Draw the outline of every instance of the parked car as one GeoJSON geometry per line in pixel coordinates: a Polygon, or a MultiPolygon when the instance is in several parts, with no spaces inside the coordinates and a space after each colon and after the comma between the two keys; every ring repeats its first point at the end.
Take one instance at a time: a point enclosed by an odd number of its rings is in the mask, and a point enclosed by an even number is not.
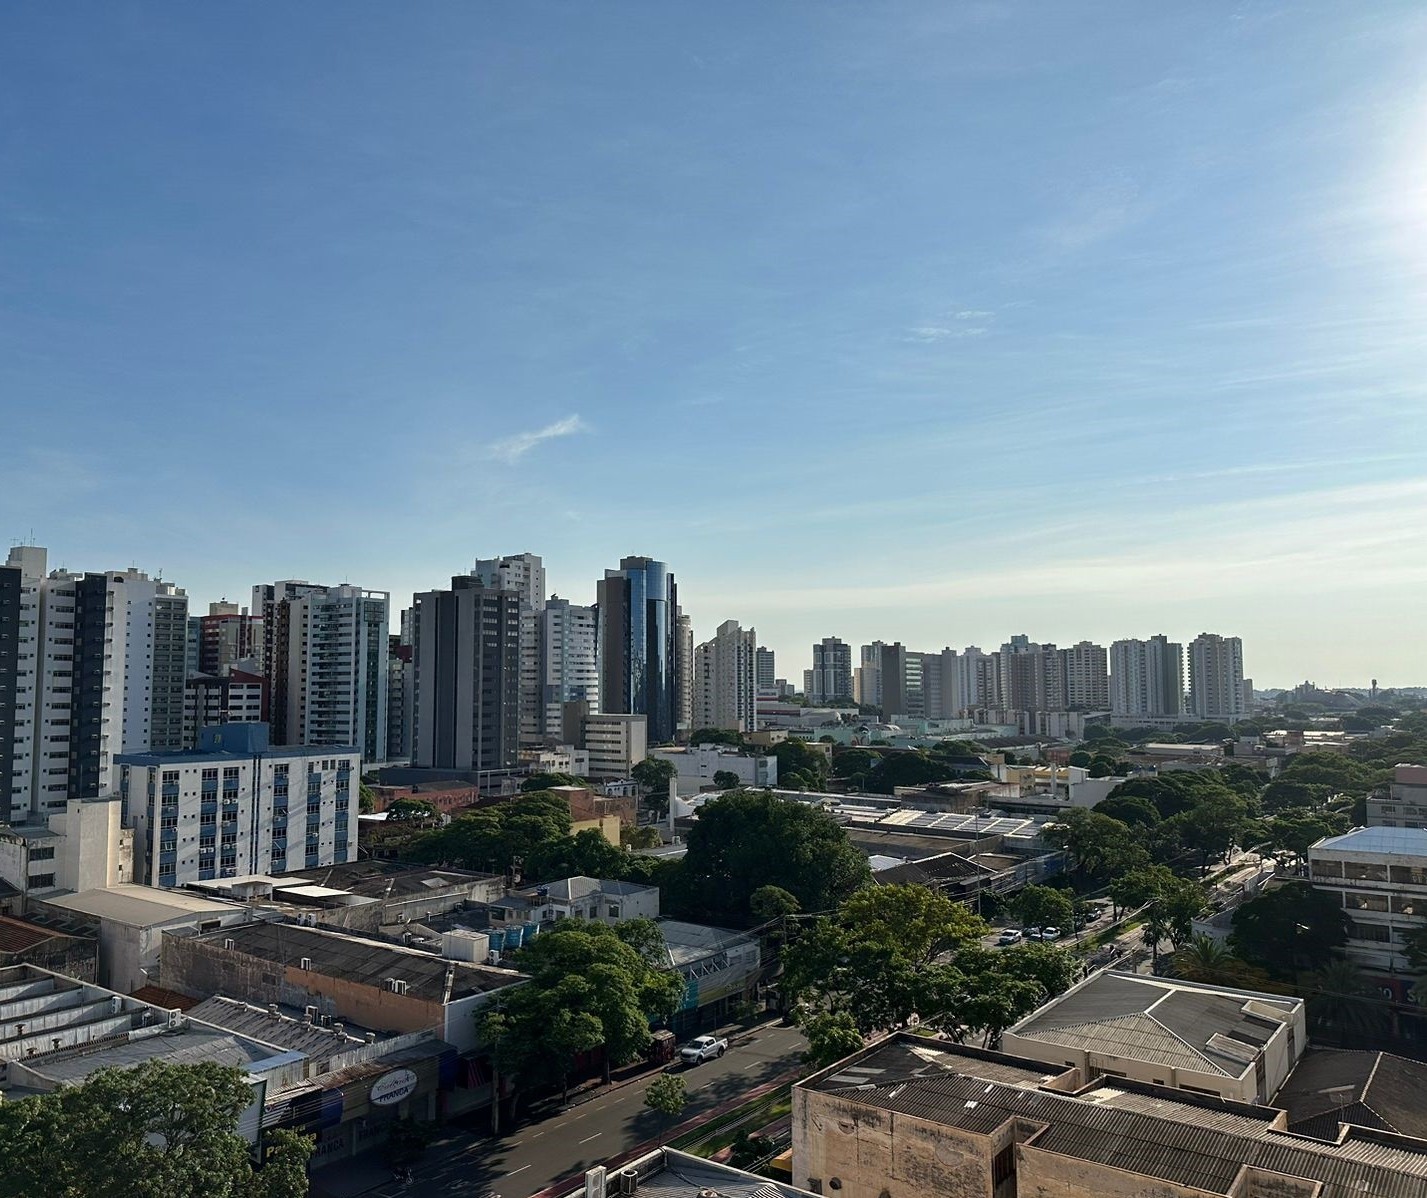
{"type": "Polygon", "coordinates": [[[1040,939],[1046,941],[1051,941],[1059,939],[1061,935],[1060,928],[1053,926],[1048,926],[1040,929],[1040,939]]]}
{"type": "Polygon", "coordinates": [[[712,1058],[721,1057],[728,1048],[728,1040],[707,1035],[701,1035],[682,1047],[680,1051],[680,1059],[687,1064],[697,1064],[712,1058]]]}
{"type": "Polygon", "coordinates": [[[1024,929],[1024,938],[1029,941],[1038,941],[1042,939],[1042,932],[1040,928],[1036,926],[1032,926],[1024,929]]]}
{"type": "Polygon", "coordinates": [[[1002,931],[997,939],[996,943],[1003,946],[1016,944],[1022,941],[1023,937],[1022,932],[1016,929],[1006,929],[1002,931]]]}

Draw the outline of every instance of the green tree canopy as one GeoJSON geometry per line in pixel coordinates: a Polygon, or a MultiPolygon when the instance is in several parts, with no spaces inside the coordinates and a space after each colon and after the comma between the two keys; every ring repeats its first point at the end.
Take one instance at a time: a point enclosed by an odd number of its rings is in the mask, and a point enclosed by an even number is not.
{"type": "Polygon", "coordinates": [[[1246,901],[1233,913],[1230,945],[1240,957],[1267,970],[1272,976],[1289,978],[1302,970],[1321,969],[1347,940],[1347,916],[1333,895],[1315,890],[1305,882],[1291,882],[1246,901]]]}
{"type": "Polygon", "coordinates": [[[876,767],[882,755],[866,748],[855,747],[835,752],[832,765],[832,776],[840,778],[864,777],[876,767]]]}
{"type": "Polygon", "coordinates": [[[576,834],[545,843],[529,853],[524,864],[524,879],[528,882],[548,882],[576,876],[618,880],[625,880],[632,857],[625,849],[611,845],[600,831],[589,827],[576,834]]]}
{"type": "Polygon", "coordinates": [[[519,789],[523,792],[528,792],[544,790],[559,786],[586,786],[585,780],[570,774],[555,772],[543,772],[534,774],[522,781],[519,789]]]}
{"type": "Polygon", "coordinates": [[[1127,825],[1151,826],[1160,822],[1161,817],[1155,805],[1146,798],[1133,795],[1120,795],[1117,788],[1116,793],[1096,804],[1093,810],[1127,825]]]}
{"type": "Polygon", "coordinates": [[[516,954],[512,963],[533,979],[528,983],[502,991],[494,1007],[485,1008],[478,1017],[480,1041],[494,1052],[498,1068],[524,1086],[559,1083],[563,1089],[576,1054],[603,1045],[607,1081],[611,1065],[624,1064],[647,1051],[652,1042],[649,1020],[673,1014],[684,988],[680,975],[659,969],[644,951],[627,941],[638,936],[641,929],[628,926],[650,921],[629,921],[622,936],[605,924],[568,920],[539,935],[516,954]]]}
{"type": "Polygon", "coordinates": [[[720,728],[705,727],[694,731],[690,734],[688,743],[695,746],[704,745],[728,745],[740,748],[744,742],[743,734],[735,730],[720,728]]]}
{"type": "Polygon", "coordinates": [[[683,1078],[675,1074],[663,1073],[650,1082],[645,1091],[644,1103],[649,1108],[662,1116],[665,1128],[684,1110],[687,1101],[686,1084],[683,1078]]]}
{"type": "Polygon", "coordinates": [[[738,787],[741,783],[741,779],[736,772],[728,770],[717,770],[712,777],[713,784],[717,789],[726,790],[738,787]]]}
{"type": "Polygon", "coordinates": [[[259,1170],[251,1165],[247,1141],[237,1132],[239,1116],[255,1098],[241,1071],[215,1064],[177,1065],[157,1060],[129,1069],[102,1069],[78,1086],[0,1104],[0,1151],[5,1162],[0,1191],[5,1198],[141,1198],[301,1198],[309,1191],[305,1166],[312,1140],[289,1132],[268,1133],[268,1162],[259,1170]]]}
{"type": "Polygon", "coordinates": [[[774,746],[771,751],[777,760],[780,785],[789,789],[822,790],[826,788],[829,769],[828,758],[821,749],[814,748],[801,740],[790,738],[774,746]],[[803,784],[799,786],[790,785],[790,779],[803,784]]]}
{"type": "Polygon", "coordinates": [[[804,1061],[814,1070],[821,1069],[863,1049],[864,1039],[851,1015],[844,1011],[820,1011],[806,1018],[802,1026],[809,1047],[804,1054],[804,1061]]]}
{"type": "Polygon", "coordinates": [[[467,869],[500,873],[531,856],[537,849],[569,836],[571,821],[568,802],[546,790],[519,795],[507,801],[459,815],[446,826],[417,837],[408,848],[408,856],[417,861],[445,864],[467,869]]]}
{"type": "Polygon", "coordinates": [[[392,802],[386,810],[387,818],[394,821],[416,821],[433,818],[438,814],[437,809],[429,801],[417,798],[401,798],[392,802]]]}
{"type": "Polygon", "coordinates": [[[1075,878],[1081,888],[1092,882],[1102,882],[1127,871],[1149,863],[1149,856],[1133,830],[1122,822],[1100,813],[1071,807],[1060,815],[1057,823],[1046,826],[1041,836],[1052,846],[1064,848],[1071,858],[1075,878]]]}
{"type": "Polygon", "coordinates": [[[885,753],[866,776],[865,787],[873,793],[892,794],[897,786],[920,786],[954,779],[957,773],[942,760],[919,750],[885,753]]]}
{"type": "Polygon", "coordinates": [[[751,913],[759,920],[765,921],[786,915],[798,914],[801,909],[795,896],[778,886],[766,885],[759,888],[752,893],[749,904],[751,913]]]}
{"type": "Polygon", "coordinates": [[[871,878],[865,856],[851,845],[843,828],[821,808],[781,799],[766,791],[735,790],[704,804],[687,838],[687,852],[681,864],[676,900],[692,914],[720,920],[745,920],[751,915],[750,896],[762,886],[777,886],[791,894],[805,911],[828,911],[871,878]]]}
{"type": "Polygon", "coordinates": [[[1064,930],[1073,929],[1074,912],[1072,899],[1065,891],[1046,886],[1032,885],[1024,887],[1012,902],[1012,906],[1023,925],[1031,927],[1044,927],[1051,926],[1064,930]]]}

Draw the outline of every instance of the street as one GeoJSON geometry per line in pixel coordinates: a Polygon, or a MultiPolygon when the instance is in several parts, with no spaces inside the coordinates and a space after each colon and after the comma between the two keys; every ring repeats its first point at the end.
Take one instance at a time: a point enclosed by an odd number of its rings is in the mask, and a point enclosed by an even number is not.
{"type": "MultiPolygon", "coordinates": [[[[663,1137],[663,1119],[643,1105],[644,1089],[658,1072],[617,1089],[598,1094],[560,1113],[522,1123],[498,1139],[460,1132],[434,1143],[414,1170],[415,1180],[408,1191],[390,1181],[365,1192],[383,1197],[435,1194],[475,1198],[493,1191],[503,1198],[527,1198],[559,1180],[620,1155],[642,1143],[663,1137]]],[[[687,1068],[673,1067],[686,1083],[689,1102],[679,1122],[690,1120],[798,1067],[805,1042],[798,1028],[773,1025],[757,1029],[750,1038],[731,1044],[725,1057],[687,1068]]]]}

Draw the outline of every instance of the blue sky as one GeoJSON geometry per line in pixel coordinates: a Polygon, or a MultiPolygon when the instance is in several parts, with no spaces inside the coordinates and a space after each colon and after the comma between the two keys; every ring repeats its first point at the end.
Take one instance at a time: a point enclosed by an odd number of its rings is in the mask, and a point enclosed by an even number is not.
{"type": "Polygon", "coordinates": [[[670,561],[700,635],[728,617],[754,625],[797,680],[816,637],[992,647],[1018,631],[1056,642],[1207,630],[1243,635],[1247,670],[1262,684],[1427,681],[1427,77],[1427,9],[1420,4],[743,3],[522,3],[516,4],[10,4],[0,19],[0,531],[49,545],[54,565],[161,569],[200,603],[282,576],[354,581],[406,597],[495,552],[543,553],[554,591],[588,603],[601,570],[633,552],[670,561]]]}

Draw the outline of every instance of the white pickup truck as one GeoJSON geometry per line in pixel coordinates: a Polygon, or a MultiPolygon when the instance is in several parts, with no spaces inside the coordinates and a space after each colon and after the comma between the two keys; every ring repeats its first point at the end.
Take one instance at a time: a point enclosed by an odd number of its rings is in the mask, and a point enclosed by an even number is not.
{"type": "Polygon", "coordinates": [[[721,1057],[728,1048],[728,1039],[704,1035],[695,1038],[680,1049],[680,1058],[686,1064],[697,1064],[712,1058],[721,1057]]]}

